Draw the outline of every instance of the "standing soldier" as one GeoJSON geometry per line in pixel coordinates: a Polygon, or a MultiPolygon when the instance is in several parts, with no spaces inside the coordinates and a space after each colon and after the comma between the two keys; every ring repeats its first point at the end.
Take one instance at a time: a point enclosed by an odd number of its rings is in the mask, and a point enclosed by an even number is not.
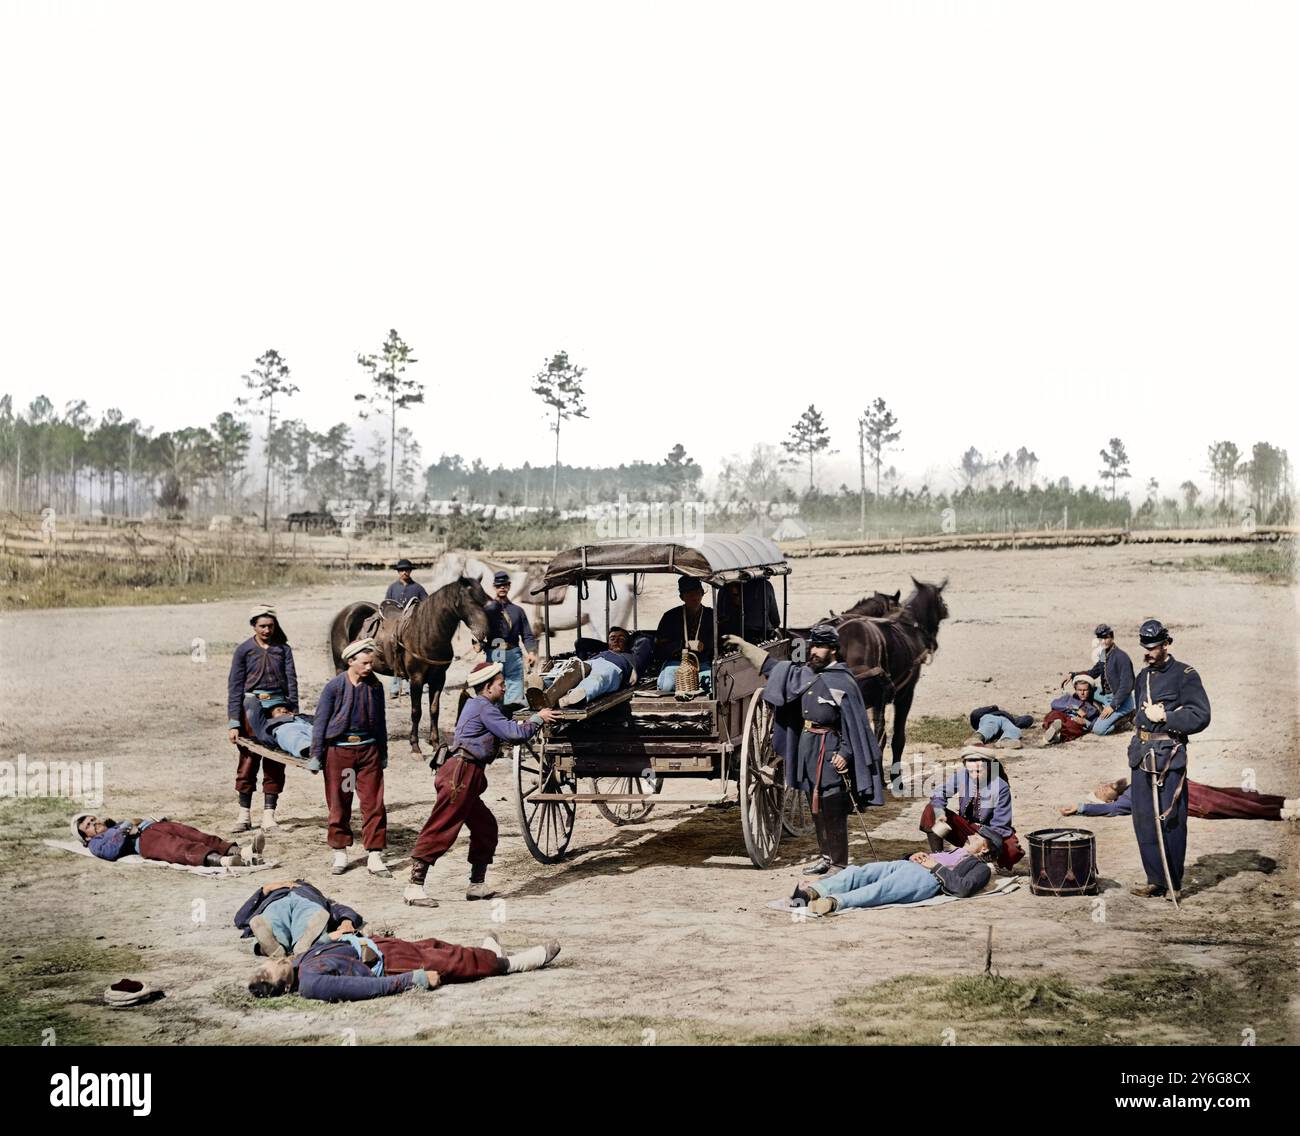
{"type": "Polygon", "coordinates": [[[1205,730],[1211,719],[1210,704],[1197,670],[1174,659],[1170,653],[1171,637],[1159,619],[1150,619],[1142,624],[1138,634],[1146,665],[1137,678],[1135,734],[1130,743],[1127,757],[1133,773],[1132,816],[1147,883],[1131,890],[1134,895],[1152,897],[1170,896],[1176,904],[1184,873],[1188,795],[1186,789],[1188,736],[1205,730]]]}
{"type": "Polygon", "coordinates": [[[486,872],[495,855],[498,827],[493,813],[480,799],[487,786],[486,768],[498,755],[501,742],[519,742],[533,737],[544,723],[551,723],[558,713],[549,707],[538,711],[522,724],[508,719],[501,709],[506,687],[500,662],[479,662],[465,681],[477,694],[466,702],[458,718],[450,756],[435,775],[436,801],[411,853],[411,872],[403,901],[412,906],[437,907],[437,900],[426,894],[425,885],[428,869],[453,845],[463,825],[470,827],[469,860],[471,870],[466,900],[489,899],[494,893],[486,883],[486,872]]]}
{"type": "Polygon", "coordinates": [[[526,614],[520,606],[509,602],[511,578],[506,571],[497,571],[494,576],[495,598],[485,606],[491,634],[489,661],[501,664],[505,680],[504,712],[508,715],[512,709],[524,705],[524,687],[525,665],[530,669],[536,665],[537,642],[526,614]]]}
{"type": "MultiPolygon", "coordinates": [[[[389,585],[385,597],[385,601],[392,601],[404,608],[412,600],[422,601],[427,599],[427,593],[423,586],[412,579],[413,566],[409,559],[401,558],[391,567],[398,572],[398,578],[389,585]]],[[[390,696],[395,699],[400,696],[404,680],[396,672],[390,679],[390,696]]],[[[396,661],[391,661],[394,666],[396,661]]]]}
{"type": "MultiPolygon", "coordinates": [[[[235,649],[228,679],[228,726],[230,742],[238,746],[239,736],[256,737],[256,722],[266,718],[274,707],[283,706],[296,713],[298,706],[298,687],[293,652],[280,625],[274,608],[266,604],[258,604],[248,618],[254,634],[235,649]]],[[[240,746],[235,784],[239,811],[233,831],[239,832],[251,830],[251,805],[259,767],[262,766],[262,785],[264,800],[261,828],[274,829],[278,798],[284,787],[285,767],[283,763],[266,759],[240,746]]]]}
{"type": "Polygon", "coordinates": [[[315,713],[309,770],[324,771],[326,796],[329,812],[327,840],[333,851],[332,874],[342,874],[347,868],[347,848],[354,844],[351,817],[354,790],[359,795],[363,817],[363,843],[367,853],[367,870],[374,876],[392,877],[382,857],[386,846],[386,810],[384,800],[384,770],[388,764],[386,718],[382,688],[372,672],[375,649],[374,640],[369,638],[351,642],[340,654],[348,668],[329,681],[323,689],[315,713]]]}
{"type": "Polygon", "coordinates": [[[724,642],[738,650],[767,677],[763,698],[777,708],[773,740],[776,750],[784,758],[786,787],[809,793],[821,858],[803,872],[816,875],[838,872],[848,865],[848,814],[854,810],[854,796],[862,805],[883,805],[882,761],[878,744],[869,724],[860,689],[851,671],[837,659],[838,635],[834,626],[819,623],[809,634],[809,659],[807,665],[773,659],[764,650],[734,635],[727,635],[724,642]]]}

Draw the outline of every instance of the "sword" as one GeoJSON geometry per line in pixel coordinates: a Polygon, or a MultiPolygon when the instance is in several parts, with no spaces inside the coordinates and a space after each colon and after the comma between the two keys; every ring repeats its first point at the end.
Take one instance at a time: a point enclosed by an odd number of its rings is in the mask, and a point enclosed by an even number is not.
{"type": "Polygon", "coordinates": [[[851,785],[845,772],[837,771],[844,783],[845,791],[851,804],[853,813],[858,816],[869,847],[871,856],[874,862],[878,860],[865,820],[852,794],[851,785]]]}
{"type": "Polygon", "coordinates": [[[1157,774],[1153,771],[1149,773],[1153,802],[1153,813],[1156,829],[1158,847],[1168,893],[1174,905],[1176,910],[1180,910],[1177,893],[1173,885],[1168,861],[1164,835],[1164,822],[1162,818],[1157,774]]]}

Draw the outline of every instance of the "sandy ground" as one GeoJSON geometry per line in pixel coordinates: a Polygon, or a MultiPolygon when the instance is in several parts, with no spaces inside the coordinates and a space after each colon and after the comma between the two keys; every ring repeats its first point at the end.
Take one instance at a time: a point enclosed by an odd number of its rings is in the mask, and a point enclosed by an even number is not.
{"type": "MultiPolygon", "coordinates": [[[[771,871],[754,870],[744,853],[736,808],[658,808],[646,824],[616,829],[590,807],[580,813],[568,862],[537,865],[519,838],[509,762],[495,765],[487,798],[501,824],[496,903],[465,903],[465,838],[429,875],[442,907],[420,912],[401,905],[402,870],[390,882],[368,878],[360,861],[342,878],[328,875],[321,782],[291,768],[280,814],[295,825],[271,841],[286,875],[303,875],[362,911],[373,926],[473,944],[495,929],[510,948],[557,936],[563,953],[548,971],[358,1005],[251,1005],[242,990],[252,956],[229,922],[236,907],[266,876],[227,880],[102,865],[38,846],[40,836],[61,836],[56,812],[0,802],[4,910],[0,945],[20,976],[42,950],[88,940],[134,951],[165,999],[130,1013],[112,1013],[97,1003],[105,976],[72,972],[58,982],[15,980],[22,996],[82,1020],[109,1039],[154,1042],[321,1040],[593,1039],[634,1044],[656,1039],[792,1034],[834,1013],[837,997],[895,976],[979,974],[990,922],[998,970],[1016,978],[1057,972],[1084,983],[1166,961],[1237,975],[1265,939],[1274,965],[1295,971],[1297,827],[1263,822],[1191,821],[1185,911],[1128,896],[1142,874],[1129,820],[1093,820],[1104,890],[1100,898],[1040,899],[1028,891],[921,910],[890,910],[797,924],[763,904],[788,893],[814,842],[787,838],[771,871]]],[[[874,588],[908,590],[908,577],[950,580],[941,649],[921,680],[914,715],[953,717],[989,701],[1042,713],[1063,670],[1086,663],[1095,621],[1114,623],[1132,654],[1139,620],[1156,613],[1175,631],[1175,655],[1198,666],[1213,703],[1213,724],[1192,745],[1193,776],[1211,784],[1238,784],[1249,767],[1263,792],[1298,793],[1296,609],[1293,591],[1221,573],[1152,567],[1152,550],[1115,547],[1007,553],[977,551],[797,561],[791,584],[791,623],[804,624],[874,588]]],[[[230,651],[246,634],[245,602],[189,606],[28,613],[4,616],[0,674],[5,758],[99,760],[105,764],[105,813],[117,817],[162,813],[212,831],[226,831],[235,814],[233,753],[224,739],[224,685],[230,651]]],[[[1055,805],[1081,799],[1096,780],[1125,774],[1126,736],[1007,753],[1020,833],[1056,823],[1055,805]]],[[[406,750],[407,702],[389,703],[392,758],[387,777],[391,860],[402,865],[432,802],[432,774],[406,750]]],[[[329,616],[366,592],[351,584],[274,597],[295,650],[306,703],[332,674],[324,639],[329,616]]],[[[920,798],[903,798],[869,816],[877,851],[896,857],[919,849],[920,798]]],[[[1263,1020],[1239,1021],[1230,1012],[1204,1028],[1231,1045],[1246,1027],[1274,1040],[1297,1040],[1297,1005],[1282,999],[1263,1020]]],[[[644,625],[671,600],[666,585],[642,606],[644,625]]],[[[956,756],[931,744],[908,747],[925,762],[956,756]]],[[[1161,548],[1157,558],[1166,565],[1198,549],[1161,548]]]]}

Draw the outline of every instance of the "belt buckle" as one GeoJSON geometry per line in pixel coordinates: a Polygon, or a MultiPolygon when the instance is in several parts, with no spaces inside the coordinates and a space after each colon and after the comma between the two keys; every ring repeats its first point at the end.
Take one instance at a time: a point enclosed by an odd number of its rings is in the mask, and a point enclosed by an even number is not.
{"type": "Polygon", "coordinates": [[[259,693],[255,696],[260,700],[266,700],[271,699],[272,695],[268,693],[259,693]]]}
{"type": "Polygon", "coordinates": [[[361,737],[358,735],[350,735],[347,737],[347,741],[352,743],[356,743],[361,741],[361,737]]]}

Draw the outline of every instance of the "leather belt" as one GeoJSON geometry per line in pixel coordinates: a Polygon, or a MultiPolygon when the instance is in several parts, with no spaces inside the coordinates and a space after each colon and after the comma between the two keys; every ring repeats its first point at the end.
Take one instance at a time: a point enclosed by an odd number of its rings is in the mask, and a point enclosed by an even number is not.
{"type": "Polygon", "coordinates": [[[375,738],[367,736],[351,734],[336,739],[330,744],[337,745],[352,745],[373,744],[375,738]]]}
{"type": "Polygon", "coordinates": [[[803,724],[804,728],[810,732],[821,734],[829,733],[835,727],[813,722],[805,718],[803,724]]]}
{"type": "Polygon", "coordinates": [[[1144,742],[1156,740],[1171,740],[1181,744],[1186,744],[1186,737],[1183,735],[1179,735],[1166,731],[1160,730],[1152,731],[1139,729],[1137,732],[1139,739],[1144,742]]]}

